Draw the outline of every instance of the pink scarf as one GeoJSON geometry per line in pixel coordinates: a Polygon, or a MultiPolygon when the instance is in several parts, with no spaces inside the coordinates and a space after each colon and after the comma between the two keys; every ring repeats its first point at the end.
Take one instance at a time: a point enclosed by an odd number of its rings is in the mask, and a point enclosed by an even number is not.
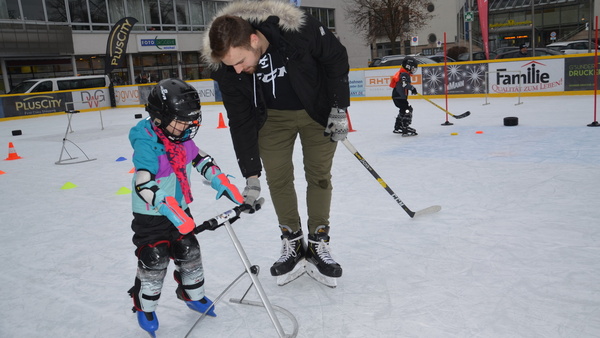
{"type": "Polygon", "coordinates": [[[153,128],[159,138],[165,147],[168,159],[179,183],[187,204],[191,203],[193,199],[186,171],[186,160],[187,158],[185,148],[183,143],[175,143],[168,139],[160,128],[153,126],[153,128]]]}

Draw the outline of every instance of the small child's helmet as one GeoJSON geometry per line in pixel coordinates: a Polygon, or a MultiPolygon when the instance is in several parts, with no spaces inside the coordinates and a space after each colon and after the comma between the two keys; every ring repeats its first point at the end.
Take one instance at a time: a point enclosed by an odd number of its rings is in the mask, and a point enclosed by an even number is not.
{"type": "Polygon", "coordinates": [[[408,56],[404,58],[402,62],[402,67],[411,73],[413,73],[413,74],[417,71],[418,63],[415,58],[408,56]]]}
{"type": "Polygon", "coordinates": [[[159,127],[170,140],[176,143],[180,143],[192,139],[196,134],[202,118],[200,99],[197,90],[187,83],[177,78],[169,78],[161,81],[151,89],[145,108],[155,126],[159,127]],[[170,123],[174,121],[181,122],[175,125],[186,125],[182,129],[176,128],[170,123]]]}

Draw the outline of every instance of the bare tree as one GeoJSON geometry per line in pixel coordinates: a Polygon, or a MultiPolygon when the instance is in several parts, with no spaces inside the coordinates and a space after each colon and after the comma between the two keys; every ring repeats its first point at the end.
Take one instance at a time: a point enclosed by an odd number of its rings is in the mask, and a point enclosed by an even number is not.
{"type": "Polygon", "coordinates": [[[395,42],[407,34],[414,33],[427,24],[427,23],[433,16],[427,12],[427,6],[432,4],[429,0],[349,0],[345,6],[346,14],[346,18],[353,24],[355,32],[363,35],[366,41],[370,44],[374,43],[378,37],[387,37],[391,43],[392,49],[392,54],[400,54],[399,47],[395,42]]]}

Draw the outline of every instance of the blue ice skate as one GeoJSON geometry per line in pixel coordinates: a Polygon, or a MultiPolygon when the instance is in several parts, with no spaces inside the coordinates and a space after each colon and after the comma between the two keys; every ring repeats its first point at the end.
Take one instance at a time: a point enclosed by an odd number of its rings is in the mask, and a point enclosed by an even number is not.
{"type": "Polygon", "coordinates": [[[152,337],[156,337],[155,332],[159,327],[159,323],[155,312],[149,312],[137,311],[138,322],[141,328],[149,333],[152,337]]]}
{"type": "Polygon", "coordinates": [[[186,305],[191,309],[198,312],[203,314],[203,313],[207,312],[206,314],[209,316],[215,317],[217,316],[214,310],[213,302],[208,298],[204,297],[198,301],[185,301],[186,305]]]}

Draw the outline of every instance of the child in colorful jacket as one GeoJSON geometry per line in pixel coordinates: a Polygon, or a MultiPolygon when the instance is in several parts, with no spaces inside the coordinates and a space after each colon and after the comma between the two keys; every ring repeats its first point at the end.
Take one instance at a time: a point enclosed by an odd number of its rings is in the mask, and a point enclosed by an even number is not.
{"type": "Polygon", "coordinates": [[[204,278],[200,246],[193,232],[195,224],[188,205],[193,200],[189,182],[191,170],[195,169],[203,175],[217,192],[217,199],[225,196],[237,204],[241,204],[244,198],[217,165],[213,158],[198,148],[192,139],[197,132],[201,119],[200,101],[198,93],[192,86],[178,79],[167,79],[160,82],[151,90],[146,107],[150,117],[141,121],[130,130],[129,139],[134,150],[133,161],[136,170],[133,179],[132,209],[134,216],[131,227],[134,232],[133,241],[137,249],[138,267],[134,285],[129,291],[134,303],[139,325],[153,336],[159,325],[155,310],[157,306],[170,258],[175,262],[174,276],[178,286],[176,291],[178,298],[186,302],[188,307],[201,313],[216,316],[212,302],[204,294],[204,278]]]}

